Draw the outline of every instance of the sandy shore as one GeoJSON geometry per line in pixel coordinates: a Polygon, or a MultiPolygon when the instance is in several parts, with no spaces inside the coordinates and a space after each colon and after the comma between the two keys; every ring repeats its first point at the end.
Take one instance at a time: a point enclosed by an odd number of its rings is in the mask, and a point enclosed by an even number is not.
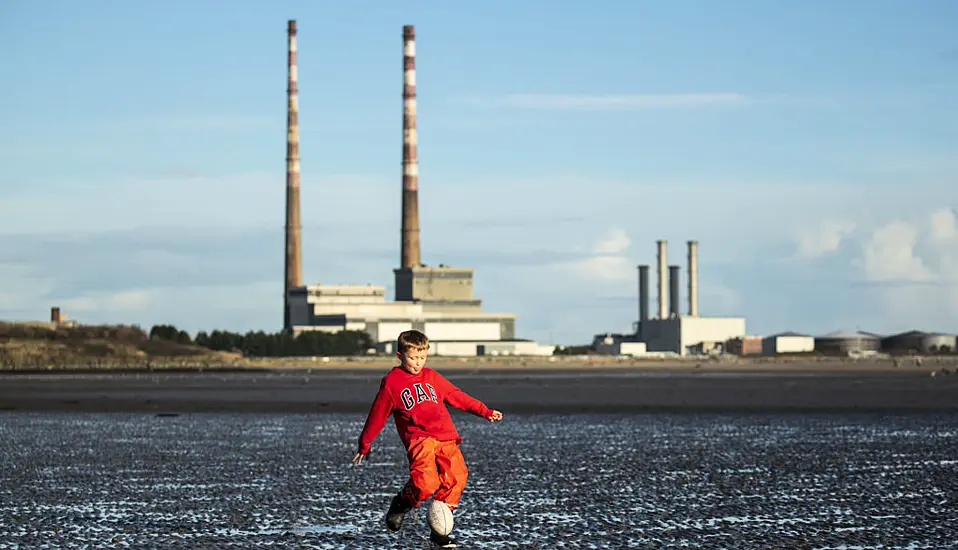
{"type": "MultiPolygon", "coordinates": [[[[792,362],[788,364],[704,364],[589,365],[565,363],[516,366],[470,364],[456,361],[446,365],[438,361],[430,365],[469,393],[506,412],[640,412],[645,411],[732,412],[755,411],[958,411],[958,377],[952,367],[926,361],[922,367],[861,362],[829,364],[824,362],[792,362]]],[[[365,412],[389,364],[367,364],[363,366],[189,371],[3,374],[0,378],[0,410],[37,411],[274,412],[365,412]]]]}

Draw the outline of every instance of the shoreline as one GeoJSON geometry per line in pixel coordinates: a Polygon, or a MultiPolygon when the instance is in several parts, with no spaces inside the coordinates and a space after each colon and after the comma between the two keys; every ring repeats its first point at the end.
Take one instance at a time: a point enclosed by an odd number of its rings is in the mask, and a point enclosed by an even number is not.
{"type": "MultiPolygon", "coordinates": [[[[958,373],[958,356],[889,357],[885,356],[858,358],[819,356],[690,357],[642,358],[590,355],[586,356],[535,356],[429,357],[428,365],[433,368],[454,371],[470,370],[509,371],[554,371],[604,369],[646,371],[681,371],[708,370],[785,372],[790,371],[825,372],[851,372],[944,371],[958,373]]],[[[57,373],[81,374],[86,373],[219,372],[320,371],[349,369],[360,370],[386,370],[395,365],[394,357],[374,356],[352,356],[348,357],[303,357],[247,358],[221,362],[177,360],[125,363],[117,365],[80,364],[72,366],[23,367],[15,368],[0,366],[0,377],[22,374],[57,373]]]]}
{"type": "MultiPolygon", "coordinates": [[[[703,365],[667,363],[636,365],[591,365],[577,364],[520,366],[468,364],[438,365],[431,361],[430,365],[468,393],[507,414],[521,412],[553,413],[762,412],[816,413],[821,412],[958,412],[958,376],[936,364],[898,368],[862,361],[849,365],[818,362],[793,362],[789,365],[708,363],[703,365]]],[[[389,364],[309,367],[175,369],[67,372],[63,371],[7,372],[0,376],[0,411],[195,413],[199,412],[282,413],[367,412],[382,377],[393,366],[389,364]]]]}

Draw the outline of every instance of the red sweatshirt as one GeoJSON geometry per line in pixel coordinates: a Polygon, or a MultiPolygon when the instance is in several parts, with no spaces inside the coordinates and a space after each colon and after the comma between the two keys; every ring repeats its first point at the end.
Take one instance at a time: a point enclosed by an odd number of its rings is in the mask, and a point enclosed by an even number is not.
{"type": "Polygon", "coordinates": [[[493,411],[480,401],[468,395],[432,369],[425,367],[414,376],[397,365],[383,378],[379,390],[372,404],[365,424],[359,438],[359,453],[368,454],[372,442],[382,430],[390,414],[394,416],[397,431],[407,450],[414,440],[424,437],[431,437],[442,441],[455,440],[461,442],[460,438],[445,403],[488,420],[493,411]]]}

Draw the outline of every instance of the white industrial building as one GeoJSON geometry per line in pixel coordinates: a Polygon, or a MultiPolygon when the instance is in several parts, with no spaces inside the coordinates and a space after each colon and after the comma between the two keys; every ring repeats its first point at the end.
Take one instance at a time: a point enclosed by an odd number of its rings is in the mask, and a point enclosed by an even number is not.
{"type": "MultiPolygon", "coordinates": [[[[429,353],[436,356],[453,357],[499,356],[550,356],[554,354],[556,346],[552,345],[540,344],[534,341],[517,339],[513,340],[452,341],[442,341],[430,340],[429,353]]],[[[396,341],[381,341],[376,350],[381,353],[390,354],[395,353],[396,341]]]]}
{"type": "Polygon", "coordinates": [[[763,355],[774,355],[796,353],[812,353],[815,349],[815,339],[813,336],[801,334],[793,332],[785,332],[764,337],[762,341],[762,351],[763,355]]]}
{"type": "Polygon", "coordinates": [[[698,277],[697,258],[698,242],[694,240],[688,241],[688,314],[683,316],[680,311],[679,266],[667,266],[667,242],[661,240],[657,242],[658,314],[656,318],[649,318],[649,265],[639,265],[639,321],[636,326],[636,334],[630,339],[634,342],[644,343],[647,353],[674,353],[682,356],[690,354],[703,353],[716,349],[723,349],[726,342],[746,335],[746,319],[739,317],[703,317],[698,315],[698,277]]]}
{"type": "Polygon", "coordinates": [[[683,356],[692,353],[703,352],[722,346],[731,339],[746,336],[746,319],[738,317],[701,317],[681,316],[673,318],[647,320],[642,327],[642,337],[649,352],[672,352],[683,356]]]}
{"type": "Polygon", "coordinates": [[[396,338],[401,332],[413,329],[422,331],[431,339],[430,353],[447,356],[516,355],[551,355],[556,347],[515,338],[516,313],[481,312],[481,301],[473,296],[473,269],[464,268],[420,266],[395,270],[397,301],[386,301],[386,287],[374,285],[310,285],[290,289],[290,319],[295,334],[305,331],[337,332],[347,330],[368,332],[380,353],[393,353],[396,338]]]}
{"type": "Polygon", "coordinates": [[[421,330],[434,341],[481,341],[514,339],[515,314],[480,312],[478,303],[465,304],[458,307],[449,303],[431,304],[426,301],[386,301],[385,287],[372,285],[309,285],[290,290],[291,316],[294,332],[310,330],[333,332],[344,330],[367,331],[376,342],[393,341],[403,331],[413,329],[421,330]]]}
{"type": "Polygon", "coordinates": [[[641,356],[647,354],[647,348],[645,342],[639,342],[634,340],[634,335],[625,335],[608,333],[604,334],[596,335],[593,340],[593,347],[596,353],[602,355],[627,356],[641,356]]]}

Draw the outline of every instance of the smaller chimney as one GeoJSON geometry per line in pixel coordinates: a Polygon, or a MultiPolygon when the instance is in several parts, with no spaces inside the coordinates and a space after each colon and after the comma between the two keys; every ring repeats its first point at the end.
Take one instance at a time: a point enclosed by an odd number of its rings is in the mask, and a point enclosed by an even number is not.
{"type": "Polygon", "coordinates": [[[698,317],[698,279],[697,256],[697,250],[698,242],[695,240],[689,240],[688,243],[688,290],[689,316],[694,317],[698,317]]]}
{"type": "Polygon", "coordinates": [[[669,267],[670,301],[670,316],[676,318],[680,316],[679,293],[679,276],[680,266],[676,265],[673,265],[669,267]]]}
{"type": "Polygon", "coordinates": [[[649,265],[638,265],[639,279],[639,316],[638,335],[642,335],[644,326],[649,317],[649,265]]]}
{"type": "Polygon", "coordinates": [[[658,319],[665,319],[668,317],[667,288],[667,245],[665,240],[659,240],[657,243],[657,248],[658,288],[658,319]]]}
{"type": "Polygon", "coordinates": [[[57,324],[61,323],[61,311],[59,307],[51,307],[51,322],[57,324]]]}

